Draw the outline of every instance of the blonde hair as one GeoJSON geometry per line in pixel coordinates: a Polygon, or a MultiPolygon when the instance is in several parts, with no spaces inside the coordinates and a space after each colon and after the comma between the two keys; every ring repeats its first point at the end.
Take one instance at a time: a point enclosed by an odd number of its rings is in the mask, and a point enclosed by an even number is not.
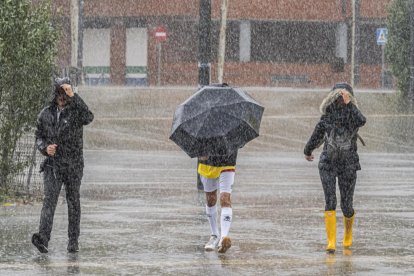
{"type": "Polygon", "coordinates": [[[323,100],[321,104],[319,109],[322,114],[325,114],[326,112],[326,108],[333,103],[339,98],[337,97],[341,97],[341,92],[346,92],[349,94],[351,101],[354,105],[358,107],[356,98],[347,90],[343,88],[339,88],[331,91],[323,100]]]}

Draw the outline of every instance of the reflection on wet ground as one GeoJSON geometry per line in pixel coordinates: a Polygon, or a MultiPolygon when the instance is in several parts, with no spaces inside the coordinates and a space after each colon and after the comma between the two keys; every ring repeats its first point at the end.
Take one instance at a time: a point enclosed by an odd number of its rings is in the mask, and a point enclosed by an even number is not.
{"type": "Polygon", "coordinates": [[[343,225],[339,205],[338,209],[337,251],[335,255],[328,255],[324,253],[325,239],[323,216],[323,194],[317,170],[317,162],[307,163],[300,154],[273,152],[246,152],[240,150],[233,196],[234,220],[231,231],[233,246],[224,256],[213,252],[204,252],[203,247],[209,236],[209,228],[204,213],[204,195],[195,188],[195,161],[178,152],[90,151],[86,151],[86,165],[82,193],[81,251],[76,254],[67,254],[67,214],[65,202],[61,201],[57,208],[49,255],[39,254],[30,243],[31,234],[37,229],[41,205],[37,203],[31,206],[0,207],[0,275],[243,275],[413,275],[414,247],[414,154],[360,154],[363,170],[359,173],[354,203],[357,214],[354,233],[354,245],[350,251],[342,248],[343,225]]]}

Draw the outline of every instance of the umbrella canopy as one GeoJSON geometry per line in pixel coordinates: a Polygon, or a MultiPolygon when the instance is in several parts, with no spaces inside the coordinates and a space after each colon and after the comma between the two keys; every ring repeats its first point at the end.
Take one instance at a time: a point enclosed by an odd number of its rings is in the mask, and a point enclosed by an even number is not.
{"type": "Polygon", "coordinates": [[[259,129],[264,108],[240,88],[236,88],[220,85],[210,85],[202,88],[184,102],[178,106],[175,112],[173,120],[170,138],[185,152],[191,157],[204,156],[213,156],[228,155],[245,145],[246,143],[259,136],[259,129]]]}

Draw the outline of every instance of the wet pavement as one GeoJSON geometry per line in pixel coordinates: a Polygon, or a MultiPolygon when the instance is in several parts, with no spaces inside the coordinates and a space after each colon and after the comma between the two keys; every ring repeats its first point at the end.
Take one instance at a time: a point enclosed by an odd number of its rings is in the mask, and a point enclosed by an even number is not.
{"type": "MultiPolygon", "coordinates": [[[[83,87],[82,96],[95,114],[95,119],[85,130],[85,148],[92,149],[151,150],[179,150],[178,146],[171,142],[168,138],[170,133],[173,115],[176,107],[195,92],[195,88],[180,88],[174,87],[152,88],[128,88],[100,87],[96,88],[83,87]]],[[[265,107],[260,129],[260,136],[245,146],[247,151],[280,151],[301,152],[315,125],[320,117],[319,106],[322,100],[328,94],[329,89],[316,89],[260,88],[249,87],[244,89],[255,99],[265,107]]],[[[360,151],[371,152],[387,152],[414,153],[414,114],[401,112],[393,103],[395,94],[383,91],[372,92],[357,90],[356,95],[360,107],[363,113],[367,118],[367,123],[359,132],[367,143],[367,147],[360,147],[360,151]]]]}
{"type": "Polygon", "coordinates": [[[338,249],[335,255],[328,255],[324,252],[325,234],[323,217],[324,199],[317,169],[317,162],[306,162],[300,152],[254,151],[240,150],[232,198],[234,220],[230,233],[234,244],[225,255],[214,252],[204,252],[203,247],[209,236],[209,227],[204,212],[204,194],[197,191],[195,181],[196,162],[180,151],[137,151],[89,150],[85,151],[86,165],[81,194],[82,211],[80,252],[76,254],[67,254],[67,215],[66,204],[61,197],[57,210],[48,254],[40,254],[30,243],[31,234],[37,230],[41,204],[0,207],[0,275],[228,275],[414,275],[414,154],[361,152],[361,162],[363,169],[358,175],[354,204],[356,215],[354,231],[354,244],[351,250],[344,250],[341,245],[343,226],[338,202],[338,249]]]}

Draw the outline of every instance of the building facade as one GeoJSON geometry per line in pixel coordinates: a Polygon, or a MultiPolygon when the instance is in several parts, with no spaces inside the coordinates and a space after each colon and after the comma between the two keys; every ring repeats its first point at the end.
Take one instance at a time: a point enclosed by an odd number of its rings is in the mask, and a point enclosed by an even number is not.
{"type": "MultiPolygon", "coordinates": [[[[326,87],[337,81],[350,81],[353,40],[352,23],[352,0],[229,0],[224,75],[223,80],[231,85],[244,86],[283,86],[306,87],[326,87]]],[[[200,0],[83,0],[82,18],[83,36],[81,46],[81,65],[85,84],[94,85],[102,84],[143,86],[162,85],[198,85],[198,25],[200,0]],[[166,41],[158,43],[154,31],[159,27],[165,27],[167,35],[166,41]]],[[[359,0],[359,4],[355,42],[356,47],[355,62],[355,82],[358,87],[369,88],[377,88],[391,85],[391,77],[383,73],[383,47],[377,44],[376,29],[386,27],[387,10],[391,0],[359,0]]],[[[211,82],[217,82],[217,55],[220,19],[220,0],[211,0],[212,8],[212,47],[211,82]]],[[[62,40],[59,61],[59,67],[70,67],[73,46],[71,17],[69,12],[64,16],[59,17],[66,35],[62,40]]],[[[80,0],[59,0],[53,2],[60,10],[67,11],[73,9],[73,3],[80,0]]]]}

